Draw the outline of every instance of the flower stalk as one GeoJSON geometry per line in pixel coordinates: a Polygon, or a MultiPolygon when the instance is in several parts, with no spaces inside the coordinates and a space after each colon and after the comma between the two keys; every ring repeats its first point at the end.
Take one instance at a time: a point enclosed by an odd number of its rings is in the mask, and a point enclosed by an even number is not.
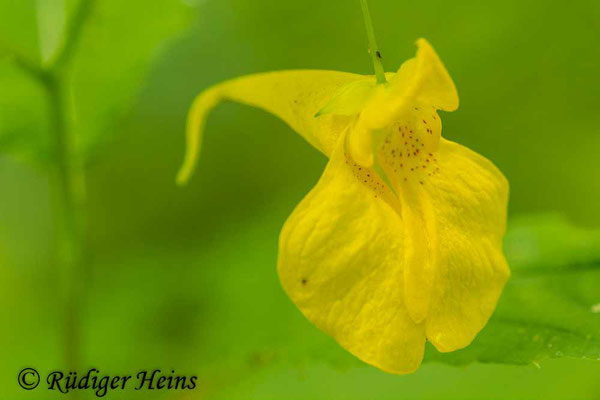
{"type": "Polygon", "coordinates": [[[382,84],[386,83],[385,73],[382,62],[381,57],[381,53],[379,52],[375,37],[372,21],[370,13],[367,2],[367,0],[360,0],[368,39],[369,47],[369,52],[371,56],[374,68],[377,83],[382,84]]]}

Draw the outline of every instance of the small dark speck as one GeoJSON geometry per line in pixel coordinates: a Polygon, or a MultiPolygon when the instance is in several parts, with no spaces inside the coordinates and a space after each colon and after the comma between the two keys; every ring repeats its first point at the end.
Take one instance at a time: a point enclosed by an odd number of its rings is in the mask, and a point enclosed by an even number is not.
{"type": "Polygon", "coordinates": [[[308,281],[307,278],[302,278],[301,283],[303,284],[301,285],[306,285],[308,281]]]}
{"type": "Polygon", "coordinates": [[[381,59],[382,57],[381,53],[378,51],[376,53],[377,58],[381,59]]]}

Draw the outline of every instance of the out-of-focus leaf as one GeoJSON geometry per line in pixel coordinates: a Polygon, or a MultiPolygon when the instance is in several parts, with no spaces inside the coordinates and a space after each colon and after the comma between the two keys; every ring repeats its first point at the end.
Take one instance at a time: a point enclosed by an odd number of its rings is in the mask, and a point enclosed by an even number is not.
{"type": "Polygon", "coordinates": [[[42,97],[43,93],[35,82],[31,81],[31,77],[17,66],[16,57],[27,59],[31,64],[36,65],[39,61],[38,31],[37,26],[36,0],[6,0],[0,2],[0,152],[25,152],[29,155],[38,158],[47,156],[48,145],[47,140],[47,122],[45,116],[45,103],[42,97]]]}
{"type": "Polygon", "coordinates": [[[15,51],[24,56],[36,62],[39,60],[38,34],[36,12],[36,0],[4,0],[0,2],[0,56],[7,51],[15,51]]]}
{"type": "Polygon", "coordinates": [[[67,4],[65,0],[37,0],[37,16],[39,39],[40,56],[43,64],[49,62],[60,46],[63,38],[65,28],[67,13],[67,4]]]}
{"type": "Polygon", "coordinates": [[[28,158],[38,160],[48,158],[49,145],[48,118],[46,111],[47,106],[43,90],[36,82],[32,81],[30,76],[15,66],[11,60],[0,61],[0,152],[9,152],[18,153],[28,158]]]}
{"type": "Polygon", "coordinates": [[[95,2],[88,22],[84,29],[82,39],[79,44],[73,67],[72,92],[74,103],[74,123],[82,144],[88,150],[98,142],[106,140],[117,130],[142,83],[153,59],[157,57],[166,39],[174,36],[187,26],[192,9],[181,1],[170,0],[137,1],[104,0],[95,2]]]}
{"type": "Polygon", "coordinates": [[[453,353],[441,354],[430,348],[427,354],[427,359],[453,364],[463,364],[476,361],[491,363],[526,364],[537,364],[543,359],[565,357],[600,360],[600,231],[585,230],[576,228],[557,216],[513,220],[505,241],[505,249],[512,271],[512,276],[502,296],[497,309],[488,324],[469,347],[453,353]]]}
{"type": "MultiPolygon", "coordinates": [[[[192,9],[181,1],[159,0],[148,2],[139,0],[135,1],[102,0],[92,2],[91,11],[81,31],[81,36],[73,50],[68,83],[67,100],[70,113],[67,117],[78,138],[80,145],[86,150],[108,137],[117,129],[142,84],[152,61],[158,54],[166,39],[174,36],[187,26],[192,9]]],[[[64,28],[64,19],[73,18],[78,1],[68,0],[55,1],[39,0],[8,1],[0,3],[0,21],[7,23],[0,25],[0,151],[27,152],[39,160],[45,160],[50,152],[45,93],[32,76],[19,70],[14,54],[24,57],[34,65],[40,65],[40,55],[44,62],[51,61],[66,39],[60,34],[69,30],[64,28]]]]}

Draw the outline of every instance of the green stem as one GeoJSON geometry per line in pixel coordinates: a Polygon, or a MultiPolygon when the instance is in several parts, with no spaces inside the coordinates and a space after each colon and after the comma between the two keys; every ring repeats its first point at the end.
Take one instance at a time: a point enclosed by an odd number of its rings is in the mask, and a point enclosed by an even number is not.
{"type": "Polygon", "coordinates": [[[57,188],[56,211],[59,220],[57,245],[58,260],[61,277],[64,311],[64,326],[63,334],[65,363],[70,370],[77,371],[81,365],[81,316],[87,278],[87,271],[85,259],[85,234],[86,230],[85,217],[85,173],[80,152],[77,148],[76,137],[70,126],[69,102],[66,98],[69,75],[68,64],[75,52],[86,20],[90,16],[93,0],[80,0],[72,18],[69,20],[62,45],[58,50],[55,57],[46,69],[47,77],[43,82],[46,89],[54,131],[54,147],[56,159],[55,170],[55,187],[57,188]]]}
{"type": "Polygon", "coordinates": [[[371,17],[368,6],[367,0],[361,0],[361,4],[369,45],[369,52],[370,52],[374,68],[377,82],[379,84],[386,83],[385,72],[382,63],[381,58],[381,54],[378,49],[376,41],[373,27],[371,17]]]}
{"type": "Polygon", "coordinates": [[[67,367],[71,370],[77,370],[80,365],[80,329],[81,305],[84,293],[85,274],[84,251],[85,214],[84,173],[82,164],[79,160],[74,138],[69,127],[67,104],[63,80],[55,74],[48,73],[42,84],[46,90],[54,137],[54,153],[56,157],[56,163],[53,172],[54,187],[57,189],[55,201],[57,220],[57,252],[60,281],[64,307],[64,326],[63,330],[64,346],[64,356],[67,367]]]}
{"type": "Polygon", "coordinates": [[[0,53],[7,53],[17,66],[43,87],[48,103],[49,115],[54,136],[53,154],[56,158],[52,173],[53,185],[56,190],[54,201],[57,227],[57,260],[61,298],[64,305],[63,316],[64,360],[69,371],[77,371],[81,364],[81,305],[84,299],[87,276],[85,257],[85,173],[80,153],[76,147],[76,138],[70,126],[68,103],[66,98],[67,84],[69,77],[68,65],[75,52],[86,20],[90,14],[92,5],[95,0],[80,0],[72,18],[68,23],[63,42],[49,66],[40,66],[0,42],[0,53]]]}

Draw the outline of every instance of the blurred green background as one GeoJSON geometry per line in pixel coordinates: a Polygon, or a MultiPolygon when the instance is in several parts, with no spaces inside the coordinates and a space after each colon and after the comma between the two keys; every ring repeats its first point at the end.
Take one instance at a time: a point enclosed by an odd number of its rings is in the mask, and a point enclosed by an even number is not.
{"type": "MultiPolygon", "coordinates": [[[[174,178],[183,156],[185,115],[193,98],[201,89],[230,77],[262,71],[301,68],[330,69],[371,74],[371,67],[358,0],[155,0],[97,0],[92,6],[72,55],[67,80],[69,117],[86,173],[87,260],[77,279],[85,289],[81,301],[81,368],[95,367],[106,373],[123,374],[155,368],[199,375],[199,388],[192,392],[132,391],[108,393],[107,398],[155,399],[600,399],[600,363],[590,360],[559,359],[540,362],[540,367],[474,363],[458,367],[428,361],[412,376],[392,376],[355,361],[302,317],[280,288],[276,274],[278,231],[294,207],[316,182],[327,160],[280,121],[264,112],[229,103],[218,108],[209,119],[203,153],[195,175],[187,187],[175,187],[174,178]]],[[[458,88],[461,104],[457,112],[444,114],[444,135],[490,158],[505,174],[511,183],[510,217],[553,212],[588,230],[600,226],[600,112],[600,3],[596,1],[369,1],[385,69],[394,70],[415,52],[414,40],[425,36],[439,52],[458,88]]],[[[53,176],[52,123],[44,90],[14,62],[13,52],[42,65],[60,41],[63,24],[75,15],[77,0],[0,0],[0,78],[0,344],[0,397],[22,399],[61,397],[42,389],[26,392],[17,386],[16,375],[23,366],[36,366],[40,373],[64,367],[63,311],[55,245],[57,234],[53,176]]]]}

